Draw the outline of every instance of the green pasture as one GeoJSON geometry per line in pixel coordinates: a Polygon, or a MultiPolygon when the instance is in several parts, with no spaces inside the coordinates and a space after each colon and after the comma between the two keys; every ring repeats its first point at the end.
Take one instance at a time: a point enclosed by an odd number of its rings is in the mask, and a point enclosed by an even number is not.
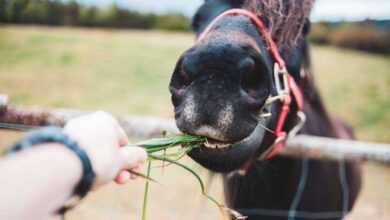
{"type": "MultiPolygon", "coordinates": [[[[193,35],[181,33],[146,31],[128,31],[88,29],[55,28],[28,26],[0,26],[0,93],[9,94],[11,104],[74,108],[88,110],[103,110],[118,114],[134,114],[173,117],[167,85],[176,61],[180,54],[193,44],[193,35]]],[[[329,111],[348,121],[356,130],[359,138],[363,140],[390,142],[390,57],[374,55],[328,47],[312,47],[313,64],[317,82],[321,90],[329,111]]],[[[176,170],[171,175],[169,170],[165,171],[168,188],[155,187],[156,196],[151,197],[151,219],[187,219],[192,216],[196,219],[215,219],[219,212],[210,204],[206,205],[197,197],[200,193],[194,180],[176,170]]],[[[72,219],[138,219],[142,200],[142,191],[143,185],[142,181],[131,188],[109,187],[90,197],[88,202],[80,207],[72,219]]],[[[352,219],[378,219],[367,204],[373,204],[374,209],[380,206],[378,213],[386,212],[389,216],[390,194],[385,189],[390,180],[384,168],[371,165],[364,167],[369,174],[365,178],[366,188],[359,206],[364,211],[368,211],[367,218],[360,212],[352,219]],[[384,197],[378,201],[378,196],[384,197]]],[[[0,145],[4,146],[17,136],[13,133],[0,132],[0,145]]],[[[220,194],[220,187],[217,187],[216,193],[220,194]]]]}
{"type": "MultiPolygon", "coordinates": [[[[96,110],[100,109],[122,114],[149,114],[166,117],[173,116],[167,87],[172,70],[179,55],[192,44],[193,36],[188,34],[182,34],[158,32],[94,30],[57,28],[15,27],[0,27],[0,92],[9,94],[12,103],[24,105],[41,105],[55,107],[67,107],[96,110]]],[[[313,47],[312,51],[315,75],[330,111],[341,116],[354,126],[360,138],[379,141],[390,141],[390,70],[390,57],[380,56],[326,47],[313,47]]]]}

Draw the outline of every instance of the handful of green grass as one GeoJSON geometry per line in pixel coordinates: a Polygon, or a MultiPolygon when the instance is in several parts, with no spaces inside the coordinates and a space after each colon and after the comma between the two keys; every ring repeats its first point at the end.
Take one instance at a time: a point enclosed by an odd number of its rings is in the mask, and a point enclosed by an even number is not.
{"type": "Polygon", "coordinates": [[[149,188],[149,180],[154,181],[150,176],[151,165],[152,161],[161,161],[168,164],[163,165],[163,167],[170,165],[175,165],[182,168],[192,174],[198,182],[201,189],[202,194],[209,200],[215,204],[220,210],[224,219],[228,219],[226,213],[230,214],[237,219],[244,219],[246,218],[239,213],[226,207],[219,202],[215,199],[206,193],[205,185],[200,177],[194,170],[178,161],[183,157],[190,151],[198,147],[203,143],[207,141],[206,137],[183,134],[184,135],[176,135],[168,136],[161,138],[156,138],[140,142],[134,145],[144,147],[148,154],[148,164],[147,175],[140,174],[140,176],[146,179],[143,205],[142,212],[142,220],[146,220],[146,216],[147,200],[149,188]]]}

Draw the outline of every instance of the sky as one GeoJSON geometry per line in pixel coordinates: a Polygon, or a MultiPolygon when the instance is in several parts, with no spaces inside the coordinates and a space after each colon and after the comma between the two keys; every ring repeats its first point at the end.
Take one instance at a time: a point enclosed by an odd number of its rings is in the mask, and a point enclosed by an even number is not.
{"type": "MultiPolygon", "coordinates": [[[[312,14],[312,20],[316,21],[321,20],[335,21],[336,20],[363,20],[367,18],[378,19],[390,19],[390,0],[316,0],[315,7],[312,14]]],[[[179,12],[190,16],[195,12],[197,8],[204,0],[77,0],[81,2],[97,4],[107,4],[115,2],[119,5],[130,8],[142,11],[159,13],[174,12],[179,12]]]]}

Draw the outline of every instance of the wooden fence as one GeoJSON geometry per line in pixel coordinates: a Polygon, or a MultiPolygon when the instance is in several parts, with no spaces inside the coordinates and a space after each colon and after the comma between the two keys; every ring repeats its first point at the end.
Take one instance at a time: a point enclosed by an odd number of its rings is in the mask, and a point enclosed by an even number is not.
{"type": "MultiPolygon", "coordinates": [[[[281,154],[287,156],[300,158],[305,157],[314,159],[329,160],[352,160],[371,161],[390,165],[390,144],[371,143],[358,141],[337,139],[318,137],[303,135],[299,135],[288,140],[286,145],[280,153],[281,154]]],[[[7,128],[11,129],[22,130],[49,125],[63,126],[69,119],[88,113],[89,112],[67,109],[53,109],[34,107],[24,107],[7,105],[7,99],[0,95],[0,128],[7,128]]],[[[175,133],[179,132],[173,120],[154,117],[124,116],[117,118],[124,129],[129,136],[139,138],[147,138],[159,136],[164,131],[175,133]]]]}

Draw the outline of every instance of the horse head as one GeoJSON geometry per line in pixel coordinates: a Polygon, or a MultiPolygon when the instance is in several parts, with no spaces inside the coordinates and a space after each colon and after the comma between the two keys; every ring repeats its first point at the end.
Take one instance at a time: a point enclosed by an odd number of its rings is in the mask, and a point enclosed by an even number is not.
{"type": "MultiPolygon", "coordinates": [[[[206,136],[210,139],[206,144],[189,152],[189,156],[202,165],[211,170],[219,172],[228,172],[240,168],[248,161],[266,152],[275,141],[272,135],[278,120],[281,106],[279,102],[271,102],[269,97],[276,97],[281,94],[278,90],[279,78],[275,76],[275,56],[270,49],[270,43],[261,32],[252,18],[244,13],[233,13],[218,17],[222,13],[235,8],[245,7],[244,1],[218,0],[208,0],[200,7],[193,20],[193,27],[198,34],[198,40],[194,46],[182,54],[177,63],[170,82],[170,90],[174,107],[176,123],[179,129],[184,133],[206,136]]],[[[295,79],[299,80],[302,61],[302,53],[305,41],[300,37],[293,45],[283,48],[279,45],[288,70],[295,79]]],[[[295,115],[297,108],[293,103],[289,115],[295,115]]],[[[261,18],[266,25],[270,25],[271,18],[261,18]]],[[[294,117],[287,117],[287,121],[296,119],[294,117]]],[[[286,122],[287,130],[291,129],[286,122]]],[[[269,32],[271,37],[276,37],[269,32]]]]}

